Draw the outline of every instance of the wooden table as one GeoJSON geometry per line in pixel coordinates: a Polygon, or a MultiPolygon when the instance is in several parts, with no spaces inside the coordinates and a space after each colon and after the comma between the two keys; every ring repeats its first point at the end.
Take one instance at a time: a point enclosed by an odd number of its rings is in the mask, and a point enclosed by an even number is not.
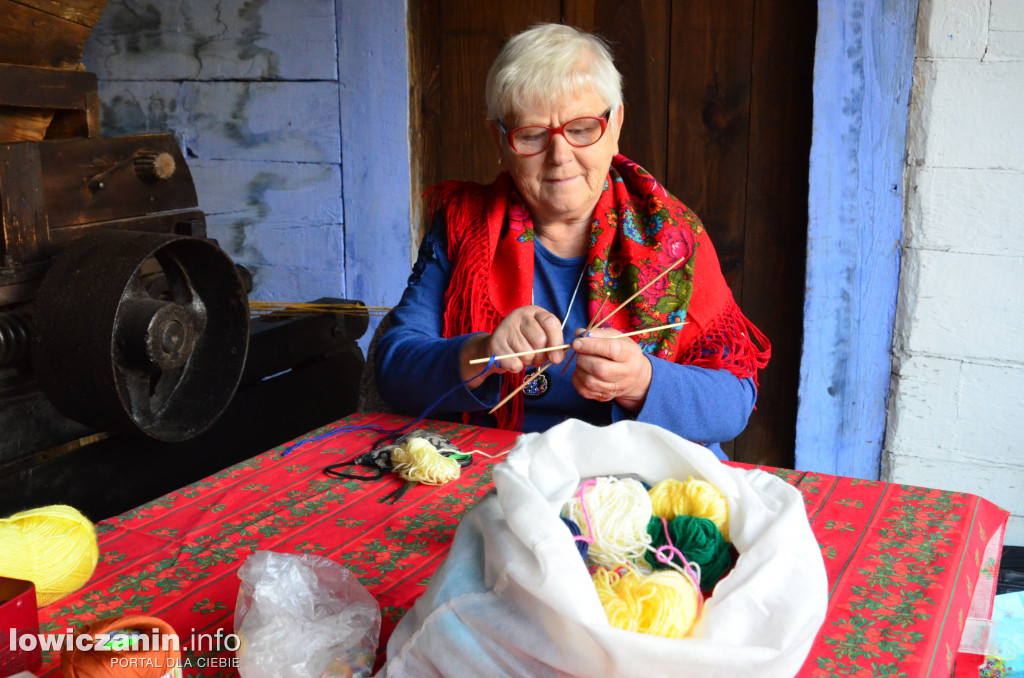
{"type": "MultiPolygon", "coordinates": [[[[369,450],[381,433],[353,427],[372,424],[393,430],[411,419],[389,415],[354,415],[98,525],[101,562],[87,587],[40,610],[41,633],[60,633],[99,618],[137,612],[160,617],[175,627],[185,650],[185,676],[236,676],[233,653],[194,648],[218,630],[231,633],[239,582],[236,570],[254,550],[317,554],[331,558],[352,570],[380,602],[383,618],[381,648],[399,620],[417,598],[444,557],[461,516],[491,488],[491,462],[479,457],[454,482],[439,488],[416,486],[394,505],[378,501],[402,482],[392,476],[372,482],[329,479],[322,468],[369,450]]],[[[928,678],[952,675],[967,618],[990,612],[1007,513],[981,498],[967,494],[787,470],[766,468],[802,491],[812,527],[821,547],[831,589],[828,615],[799,676],[899,676],[928,678]]],[[[512,448],[516,433],[431,421],[423,425],[452,439],[462,449],[479,449],[492,454],[512,448]]],[[[42,676],[59,676],[59,655],[45,652],[42,676]]],[[[957,675],[977,675],[976,662],[961,654],[957,675]]]]}

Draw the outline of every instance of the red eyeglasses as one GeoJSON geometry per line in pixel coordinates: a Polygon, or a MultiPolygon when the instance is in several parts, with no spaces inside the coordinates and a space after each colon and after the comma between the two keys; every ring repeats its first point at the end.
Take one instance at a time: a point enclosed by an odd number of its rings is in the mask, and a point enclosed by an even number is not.
{"type": "Polygon", "coordinates": [[[561,134],[570,145],[578,148],[592,145],[602,138],[607,128],[611,109],[609,108],[601,117],[587,116],[572,119],[558,127],[535,125],[521,127],[508,131],[500,121],[497,122],[509,145],[514,151],[523,156],[534,156],[547,150],[555,134],[561,134]]]}

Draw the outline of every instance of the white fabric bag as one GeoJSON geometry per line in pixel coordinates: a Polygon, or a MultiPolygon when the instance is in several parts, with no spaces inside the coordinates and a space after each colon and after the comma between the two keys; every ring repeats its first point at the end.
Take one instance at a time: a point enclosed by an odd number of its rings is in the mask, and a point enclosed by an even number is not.
{"type": "Polygon", "coordinates": [[[504,676],[657,677],[734,678],[744,676],[791,678],[798,672],[825,617],[828,585],[818,545],[810,529],[800,492],[769,473],[728,468],[705,448],[655,426],[630,421],[599,428],[573,419],[542,433],[523,435],[505,460],[493,470],[496,493],[487,496],[463,518],[446,559],[419,600],[398,625],[388,642],[388,661],[380,675],[392,678],[438,676],[457,678],[504,676]],[[652,484],[669,477],[685,480],[690,476],[711,482],[728,498],[731,540],[740,555],[733,569],[718,583],[690,637],[679,641],[610,627],[586,567],[559,513],[582,478],[630,474],[652,484]]]}

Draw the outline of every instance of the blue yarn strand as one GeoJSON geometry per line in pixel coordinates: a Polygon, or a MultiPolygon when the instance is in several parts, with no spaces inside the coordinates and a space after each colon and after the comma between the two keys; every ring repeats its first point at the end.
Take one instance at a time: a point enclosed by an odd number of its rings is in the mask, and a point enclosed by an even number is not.
{"type": "MultiPolygon", "coordinates": [[[[561,516],[561,520],[566,524],[574,538],[582,536],[581,530],[578,524],[570,519],[563,516],[561,516]]],[[[588,556],[589,543],[581,539],[576,539],[575,544],[585,563],[588,556]]]]}
{"type": "Polygon", "coordinates": [[[353,425],[336,428],[322,434],[296,442],[281,452],[282,457],[288,455],[298,447],[309,443],[341,433],[347,433],[364,430],[374,431],[383,435],[400,435],[407,432],[423,422],[440,403],[454,392],[482,376],[497,362],[496,355],[491,355],[488,362],[481,372],[459,383],[440,396],[428,406],[420,416],[407,424],[395,429],[385,429],[375,424],[353,425]]]}

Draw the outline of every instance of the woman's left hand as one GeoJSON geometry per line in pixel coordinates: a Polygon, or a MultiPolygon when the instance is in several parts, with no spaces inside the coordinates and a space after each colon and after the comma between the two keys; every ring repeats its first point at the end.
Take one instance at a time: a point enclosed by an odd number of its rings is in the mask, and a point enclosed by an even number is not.
{"type": "Polygon", "coordinates": [[[609,329],[594,329],[588,337],[577,337],[571,345],[577,353],[575,370],[572,377],[572,382],[579,393],[586,398],[601,401],[614,400],[631,412],[638,412],[643,405],[651,383],[652,365],[637,343],[628,338],[618,338],[619,332],[609,329]]]}

